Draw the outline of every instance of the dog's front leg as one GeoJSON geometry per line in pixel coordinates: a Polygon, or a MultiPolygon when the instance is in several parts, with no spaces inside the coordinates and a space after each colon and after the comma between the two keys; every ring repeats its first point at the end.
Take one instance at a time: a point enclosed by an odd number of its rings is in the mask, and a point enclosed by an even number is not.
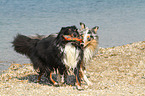
{"type": "Polygon", "coordinates": [[[83,90],[83,88],[81,86],[81,82],[79,76],[79,68],[75,68],[74,72],[76,79],[76,86],[78,90],[83,90]]]}
{"type": "Polygon", "coordinates": [[[90,81],[88,79],[86,75],[86,70],[83,70],[81,67],[80,70],[83,76],[83,78],[87,83],[88,85],[92,85],[94,84],[90,81]]]}
{"type": "Polygon", "coordinates": [[[55,86],[58,86],[58,83],[57,82],[53,80],[52,75],[52,70],[51,72],[48,68],[46,71],[47,75],[47,77],[50,82],[51,83],[55,86]]]}
{"type": "Polygon", "coordinates": [[[64,82],[64,75],[61,75],[58,70],[58,76],[57,77],[59,86],[60,84],[61,86],[64,82]]]}

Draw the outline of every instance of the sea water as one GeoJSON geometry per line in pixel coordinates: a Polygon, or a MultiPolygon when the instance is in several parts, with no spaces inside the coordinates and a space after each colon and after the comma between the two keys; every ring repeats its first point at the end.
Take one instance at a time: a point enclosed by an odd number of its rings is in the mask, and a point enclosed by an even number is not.
{"type": "Polygon", "coordinates": [[[26,35],[36,35],[34,34],[50,35],[48,34],[59,32],[61,28],[66,26],[75,25],[80,29],[79,22],[84,22],[87,27],[91,28],[95,26],[99,26],[100,27],[98,31],[99,39],[99,47],[108,47],[119,46],[130,43],[140,41],[144,41],[145,35],[145,0],[0,0],[0,71],[8,68],[11,63],[18,63],[22,64],[26,63],[30,63],[30,61],[27,57],[17,53],[14,51],[11,43],[15,37],[18,33],[26,35]]]}

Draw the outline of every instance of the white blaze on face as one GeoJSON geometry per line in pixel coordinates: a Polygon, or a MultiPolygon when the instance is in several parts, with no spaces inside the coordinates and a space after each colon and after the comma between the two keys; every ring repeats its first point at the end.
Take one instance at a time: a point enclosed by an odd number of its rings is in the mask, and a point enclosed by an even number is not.
{"type": "Polygon", "coordinates": [[[64,64],[65,64],[74,69],[77,65],[77,63],[79,59],[79,57],[78,57],[80,52],[79,51],[79,50],[74,47],[71,43],[69,43],[65,45],[64,52],[64,56],[63,60],[64,64]]]}
{"type": "Polygon", "coordinates": [[[87,26],[84,32],[83,30],[84,37],[83,42],[85,43],[87,40],[87,38],[89,34],[88,35],[89,29],[87,26]]]}

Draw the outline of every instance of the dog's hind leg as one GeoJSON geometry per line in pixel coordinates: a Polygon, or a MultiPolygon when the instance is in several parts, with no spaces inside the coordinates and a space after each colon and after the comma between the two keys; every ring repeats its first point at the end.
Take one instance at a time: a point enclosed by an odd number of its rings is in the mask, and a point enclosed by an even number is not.
{"type": "Polygon", "coordinates": [[[37,80],[37,83],[40,83],[40,80],[42,76],[44,73],[45,72],[40,72],[37,80]]]}

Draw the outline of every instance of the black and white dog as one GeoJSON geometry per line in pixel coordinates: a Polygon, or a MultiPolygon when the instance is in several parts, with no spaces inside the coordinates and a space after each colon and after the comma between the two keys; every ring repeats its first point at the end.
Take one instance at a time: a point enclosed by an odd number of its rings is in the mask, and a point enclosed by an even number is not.
{"type": "MultiPolygon", "coordinates": [[[[83,48],[84,53],[82,65],[81,63],[80,71],[79,74],[80,72],[80,77],[84,79],[87,83],[89,85],[93,85],[93,83],[89,81],[86,75],[86,72],[85,65],[90,64],[88,63],[92,60],[93,56],[95,56],[98,51],[99,40],[99,36],[97,35],[97,31],[99,28],[100,27],[96,26],[90,29],[87,27],[86,27],[84,23],[80,22],[81,29],[78,30],[83,40],[84,45],[83,48]]],[[[36,35],[38,36],[34,36],[31,38],[35,38],[39,39],[47,37],[43,35],[36,35]]],[[[68,56],[70,56],[69,58],[73,60],[73,57],[75,56],[72,55],[73,51],[71,51],[68,56]]],[[[59,34],[52,34],[52,36],[56,36],[59,34]]],[[[70,49],[72,48],[67,48],[70,49]]],[[[67,70],[70,71],[72,70],[67,70]]]]}
{"type": "Polygon", "coordinates": [[[66,40],[65,37],[66,35],[69,36],[76,38],[80,38],[80,36],[75,26],[69,26],[67,27],[62,27],[62,28],[58,34],[59,35],[55,36],[51,35],[45,38],[40,39],[36,39],[32,38],[22,35],[19,34],[17,35],[12,43],[15,51],[21,54],[28,56],[33,64],[34,69],[36,70],[39,75],[38,78],[38,83],[40,80],[41,76],[45,73],[48,78],[52,84],[57,85],[59,84],[52,79],[52,74],[51,74],[54,70],[58,70],[59,73],[62,77],[65,73],[67,77],[67,70],[68,68],[72,68],[74,72],[76,78],[77,86],[78,89],[82,89],[80,80],[79,75],[80,68],[82,67],[83,53],[83,48],[79,41],[78,43],[77,40],[73,41],[74,40],[66,40]]]}

